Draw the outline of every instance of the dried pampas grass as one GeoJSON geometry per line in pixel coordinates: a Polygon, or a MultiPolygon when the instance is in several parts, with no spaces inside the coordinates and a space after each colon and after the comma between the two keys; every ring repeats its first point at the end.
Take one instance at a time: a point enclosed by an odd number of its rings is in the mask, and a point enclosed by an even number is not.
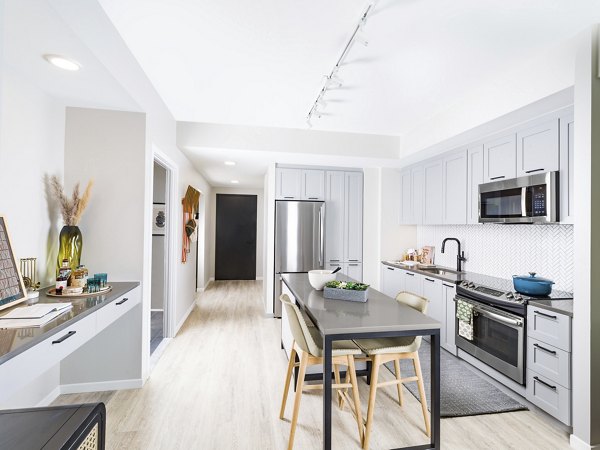
{"type": "Polygon", "coordinates": [[[91,195],[92,181],[88,182],[87,186],[82,196],[80,196],[80,186],[78,182],[75,186],[71,198],[66,196],[61,182],[57,176],[52,176],[50,182],[55,195],[60,205],[64,224],[68,226],[73,226],[78,225],[83,213],[89,202],[91,195]]]}

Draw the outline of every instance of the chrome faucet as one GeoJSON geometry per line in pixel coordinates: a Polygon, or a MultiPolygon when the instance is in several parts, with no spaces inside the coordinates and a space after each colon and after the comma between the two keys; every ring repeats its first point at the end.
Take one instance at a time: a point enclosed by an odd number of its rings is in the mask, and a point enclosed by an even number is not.
{"type": "Polygon", "coordinates": [[[462,272],[462,262],[466,261],[467,260],[464,255],[464,251],[461,252],[461,245],[460,241],[456,238],[445,238],[442,243],[441,252],[442,253],[446,252],[445,251],[445,245],[447,241],[454,241],[458,244],[457,263],[457,270],[458,272],[462,272]]]}

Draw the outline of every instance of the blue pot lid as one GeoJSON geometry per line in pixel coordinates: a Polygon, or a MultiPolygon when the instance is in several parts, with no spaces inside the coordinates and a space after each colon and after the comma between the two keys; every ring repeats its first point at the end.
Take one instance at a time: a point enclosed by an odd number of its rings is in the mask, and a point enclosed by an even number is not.
{"type": "Polygon", "coordinates": [[[529,275],[524,275],[520,276],[516,275],[513,275],[513,279],[516,280],[520,280],[528,282],[534,282],[548,284],[553,284],[555,283],[551,280],[546,278],[541,277],[537,277],[535,272],[529,272],[529,275]]]}

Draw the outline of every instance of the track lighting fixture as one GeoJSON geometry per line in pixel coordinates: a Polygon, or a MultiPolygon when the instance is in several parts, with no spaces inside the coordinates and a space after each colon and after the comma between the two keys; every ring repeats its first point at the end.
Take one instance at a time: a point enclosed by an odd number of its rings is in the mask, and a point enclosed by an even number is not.
{"type": "Polygon", "coordinates": [[[307,126],[312,129],[312,123],[311,119],[314,117],[321,118],[323,113],[319,108],[325,108],[327,104],[324,97],[328,89],[341,88],[342,82],[337,73],[347,54],[355,41],[360,43],[365,46],[368,46],[368,41],[364,36],[359,34],[359,32],[364,32],[363,28],[366,23],[368,16],[375,6],[376,0],[372,0],[364,11],[350,38],[333,68],[329,74],[324,76],[323,85],[317,97],[311,107],[306,118],[307,126]]]}

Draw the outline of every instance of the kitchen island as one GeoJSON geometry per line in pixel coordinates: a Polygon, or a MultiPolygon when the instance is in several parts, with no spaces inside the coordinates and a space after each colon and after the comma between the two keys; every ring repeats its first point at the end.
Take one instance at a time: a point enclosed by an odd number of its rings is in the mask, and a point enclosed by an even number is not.
{"type": "MultiPolygon", "coordinates": [[[[373,289],[369,289],[368,300],[365,304],[340,300],[324,299],[323,292],[312,289],[306,273],[284,274],[281,278],[300,308],[305,311],[318,329],[323,339],[324,366],[323,375],[324,394],[323,399],[323,449],[331,449],[331,405],[332,397],[331,386],[332,382],[331,377],[332,366],[331,359],[333,342],[339,340],[394,337],[401,336],[431,336],[431,439],[430,444],[404,447],[408,449],[440,449],[440,323],[408,306],[399,303],[390,297],[373,289]]],[[[338,280],[354,281],[343,275],[338,275],[338,280]]]]}

